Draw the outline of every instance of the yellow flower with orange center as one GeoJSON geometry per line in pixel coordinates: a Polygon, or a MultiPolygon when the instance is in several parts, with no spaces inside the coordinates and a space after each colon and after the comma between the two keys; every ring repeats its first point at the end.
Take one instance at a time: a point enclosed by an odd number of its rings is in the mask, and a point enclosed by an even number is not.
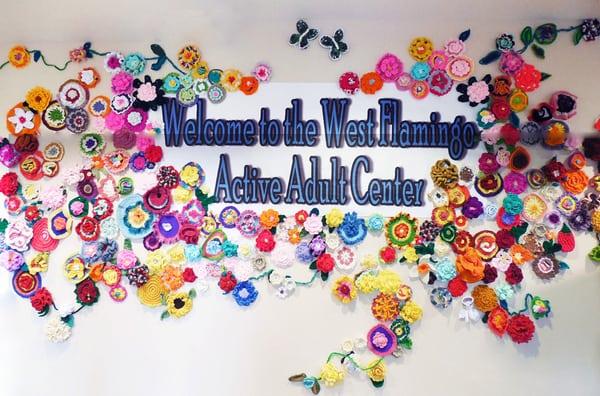
{"type": "Polygon", "coordinates": [[[8,56],[8,60],[12,66],[18,68],[22,68],[26,66],[30,63],[30,55],[25,47],[19,45],[12,48],[9,52],[8,56]]]}

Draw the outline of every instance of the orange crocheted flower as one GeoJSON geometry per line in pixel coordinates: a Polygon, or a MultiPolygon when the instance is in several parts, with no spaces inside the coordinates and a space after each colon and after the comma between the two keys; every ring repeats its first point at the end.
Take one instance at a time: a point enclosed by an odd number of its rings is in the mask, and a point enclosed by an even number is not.
{"type": "Polygon", "coordinates": [[[261,225],[266,229],[270,229],[276,226],[279,222],[279,212],[273,209],[267,209],[261,213],[259,220],[261,225]]]}
{"type": "Polygon", "coordinates": [[[257,92],[257,91],[259,87],[259,83],[258,79],[252,76],[245,76],[241,78],[241,83],[239,89],[242,92],[246,95],[251,95],[257,92]]]}
{"type": "Polygon", "coordinates": [[[368,72],[363,75],[360,80],[360,86],[363,93],[368,94],[373,94],[380,90],[383,86],[383,81],[381,77],[378,73],[374,72],[368,72]]]}
{"type": "Polygon", "coordinates": [[[93,265],[92,265],[89,276],[93,281],[98,282],[102,280],[103,274],[104,264],[102,263],[97,263],[93,265]]]}
{"type": "Polygon", "coordinates": [[[468,247],[463,255],[457,255],[456,262],[456,267],[458,271],[460,278],[469,283],[473,283],[483,279],[484,273],[484,266],[481,259],[478,254],[476,248],[468,247]]]}
{"type": "Polygon", "coordinates": [[[300,230],[301,229],[295,228],[288,230],[288,234],[289,242],[292,244],[296,244],[300,243],[301,239],[300,230]]]}
{"type": "Polygon", "coordinates": [[[486,285],[479,285],[474,288],[472,292],[472,296],[474,300],[474,306],[479,310],[483,312],[489,312],[498,306],[498,299],[496,294],[493,289],[486,285]]]}
{"type": "Polygon", "coordinates": [[[382,322],[387,322],[392,321],[398,316],[400,312],[399,301],[395,296],[390,294],[381,293],[373,299],[371,308],[373,316],[378,320],[382,322]]]}
{"type": "Polygon", "coordinates": [[[12,66],[18,68],[22,68],[26,66],[30,63],[30,55],[28,52],[26,47],[18,45],[10,49],[8,56],[8,60],[12,66]]]}
{"type": "Polygon", "coordinates": [[[52,92],[44,87],[38,86],[28,91],[25,98],[28,106],[32,109],[38,112],[43,112],[47,108],[49,104],[52,99],[52,92]]]}
{"type": "Polygon", "coordinates": [[[161,275],[161,280],[164,286],[169,290],[174,291],[178,289],[183,286],[184,280],[180,268],[171,265],[167,265],[164,269],[161,275]]]}
{"type": "Polygon", "coordinates": [[[527,248],[519,244],[515,244],[510,247],[510,251],[509,251],[514,263],[518,265],[521,265],[532,260],[535,256],[527,248]]]}
{"type": "Polygon", "coordinates": [[[567,191],[574,194],[579,194],[583,192],[587,187],[589,181],[588,177],[583,170],[576,170],[574,171],[567,171],[565,180],[562,183],[563,188],[567,191]]]}

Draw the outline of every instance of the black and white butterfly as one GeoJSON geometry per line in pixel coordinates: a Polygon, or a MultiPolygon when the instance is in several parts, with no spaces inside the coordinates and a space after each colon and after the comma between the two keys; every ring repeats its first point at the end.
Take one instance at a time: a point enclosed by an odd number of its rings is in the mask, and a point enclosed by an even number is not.
{"type": "Polygon", "coordinates": [[[329,49],[329,56],[331,60],[339,60],[343,54],[345,54],[349,49],[346,43],[342,41],[344,34],[342,29],[337,29],[333,36],[333,37],[325,35],[320,38],[320,43],[324,48],[329,49]]]}
{"type": "Polygon", "coordinates": [[[292,34],[289,40],[289,44],[293,46],[297,46],[301,49],[306,49],[309,45],[310,41],[316,39],[319,33],[319,29],[310,28],[304,20],[299,19],[296,24],[297,33],[292,34]]]}

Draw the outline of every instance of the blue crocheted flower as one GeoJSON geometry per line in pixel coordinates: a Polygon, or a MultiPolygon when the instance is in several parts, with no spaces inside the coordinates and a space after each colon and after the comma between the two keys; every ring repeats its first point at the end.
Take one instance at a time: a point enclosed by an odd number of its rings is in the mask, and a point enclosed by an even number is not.
{"type": "Polygon", "coordinates": [[[377,233],[382,231],[384,227],[385,221],[385,220],[382,215],[378,214],[373,214],[367,219],[367,223],[366,224],[369,231],[377,233]]]}
{"type": "Polygon", "coordinates": [[[438,278],[442,281],[449,281],[456,277],[457,273],[455,264],[447,257],[444,257],[437,263],[435,267],[438,278]]]}
{"type": "Polygon", "coordinates": [[[236,257],[238,254],[238,245],[228,240],[222,244],[222,249],[226,257],[236,257]]]}
{"type": "Polygon", "coordinates": [[[297,245],[295,254],[297,259],[301,262],[305,263],[309,263],[313,261],[314,258],[312,254],[309,246],[307,242],[301,242],[301,243],[297,245]]]}
{"type": "Polygon", "coordinates": [[[367,227],[364,220],[358,217],[355,211],[350,213],[346,214],[342,223],[338,228],[337,231],[340,236],[346,245],[353,245],[357,244],[361,242],[365,239],[367,232],[367,227]]]}
{"type": "Polygon", "coordinates": [[[241,306],[248,306],[255,302],[258,296],[258,292],[254,286],[250,281],[244,281],[238,283],[233,290],[232,294],[237,304],[241,306]]]}
{"type": "Polygon", "coordinates": [[[199,262],[202,256],[202,252],[200,246],[197,245],[187,244],[184,249],[184,253],[187,261],[192,262],[199,262]]]}
{"type": "Polygon", "coordinates": [[[511,215],[517,215],[521,213],[523,209],[523,202],[519,196],[515,194],[507,194],[503,201],[503,206],[506,212],[511,215]]]}
{"type": "Polygon", "coordinates": [[[427,79],[431,71],[431,69],[430,65],[426,62],[416,62],[413,66],[410,73],[414,80],[423,80],[427,79]]]}
{"type": "Polygon", "coordinates": [[[145,69],[146,65],[146,61],[143,55],[139,53],[132,53],[127,55],[124,59],[122,67],[124,70],[135,76],[141,74],[145,69]]]}

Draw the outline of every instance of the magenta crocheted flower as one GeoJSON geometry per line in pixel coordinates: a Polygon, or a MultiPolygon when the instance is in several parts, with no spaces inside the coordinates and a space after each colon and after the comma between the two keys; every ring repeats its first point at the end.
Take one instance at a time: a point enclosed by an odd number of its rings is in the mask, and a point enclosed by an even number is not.
{"type": "Polygon", "coordinates": [[[376,71],[381,77],[385,82],[391,82],[396,81],[403,71],[403,65],[400,59],[396,55],[389,53],[387,53],[381,57],[377,63],[376,67],[376,71]]]}

